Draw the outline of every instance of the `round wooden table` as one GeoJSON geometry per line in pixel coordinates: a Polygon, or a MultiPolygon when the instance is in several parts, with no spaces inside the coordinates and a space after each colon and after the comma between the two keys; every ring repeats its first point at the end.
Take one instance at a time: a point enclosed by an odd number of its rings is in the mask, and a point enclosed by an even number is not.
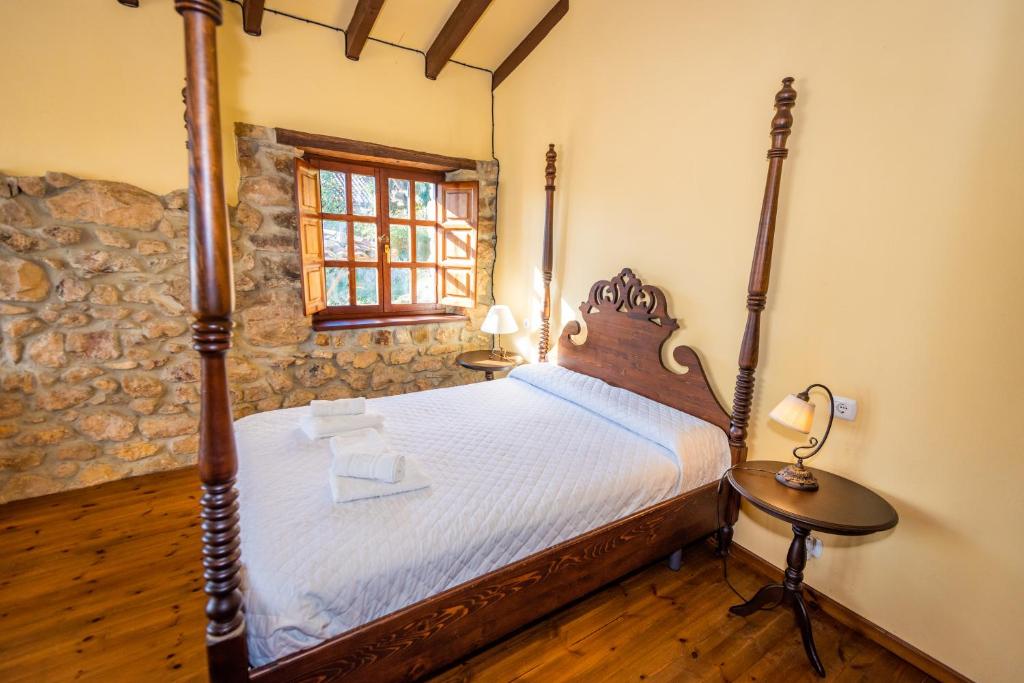
{"type": "Polygon", "coordinates": [[[456,362],[461,366],[471,370],[485,372],[485,379],[489,381],[494,379],[494,373],[512,369],[524,362],[522,356],[511,354],[504,359],[494,357],[489,349],[461,353],[456,358],[456,362]]]}
{"type": "Polygon", "coordinates": [[[898,523],[898,514],[886,500],[869,489],[841,476],[811,468],[819,484],[818,491],[804,491],[786,487],[775,480],[774,474],[788,463],[773,461],[749,461],[728,472],[727,479],[734,490],[757,508],[792,525],[794,537],[789,549],[784,581],[764,586],[748,602],[730,608],[730,612],[744,617],[766,606],[788,605],[793,609],[807,655],[816,672],[824,678],[825,671],[815,648],[810,619],[802,591],[803,570],[806,564],[806,540],[811,531],[852,536],[869,534],[889,529],[898,523]]]}

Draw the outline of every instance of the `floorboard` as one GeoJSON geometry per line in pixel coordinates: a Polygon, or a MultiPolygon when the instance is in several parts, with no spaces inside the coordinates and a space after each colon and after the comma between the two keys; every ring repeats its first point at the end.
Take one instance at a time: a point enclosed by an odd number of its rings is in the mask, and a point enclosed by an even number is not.
{"type": "MultiPolygon", "coordinates": [[[[9,683],[51,681],[205,681],[204,624],[197,511],[198,484],[195,472],[188,468],[0,506],[0,680],[9,683]]],[[[781,609],[759,612],[747,618],[732,616],[726,609],[738,600],[721,580],[721,565],[705,545],[687,548],[681,572],[671,572],[661,563],[632,575],[434,676],[429,683],[603,681],[807,681],[820,681],[808,665],[791,614],[781,609]]],[[[816,641],[830,681],[933,681],[908,663],[816,610],[813,614],[816,641]]],[[[747,565],[732,563],[729,576],[740,591],[750,595],[770,578],[747,565]]]]}

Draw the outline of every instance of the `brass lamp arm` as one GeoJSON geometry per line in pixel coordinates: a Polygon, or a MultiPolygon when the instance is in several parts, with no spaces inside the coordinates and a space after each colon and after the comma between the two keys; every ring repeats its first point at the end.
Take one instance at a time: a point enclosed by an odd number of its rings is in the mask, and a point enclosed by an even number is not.
{"type": "Polygon", "coordinates": [[[809,393],[813,388],[821,388],[827,393],[829,400],[829,408],[830,410],[828,422],[824,433],[820,441],[815,437],[811,437],[807,445],[799,446],[793,449],[792,454],[800,461],[810,458],[817,454],[823,446],[829,435],[833,423],[835,406],[833,394],[827,386],[819,383],[810,384],[802,393],[798,393],[796,397],[809,402],[810,398],[809,393]],[[802,456],[800,452],[808,449],[812,449],[810,453],[802,456]]]}

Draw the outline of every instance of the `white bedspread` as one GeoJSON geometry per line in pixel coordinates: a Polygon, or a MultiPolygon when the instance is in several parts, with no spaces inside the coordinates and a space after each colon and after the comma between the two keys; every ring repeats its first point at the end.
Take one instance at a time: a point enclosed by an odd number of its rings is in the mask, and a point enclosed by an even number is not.
{"type": "Polygon", "coordinates": [[[297,421],[309,408],[294,408],[251,415],[237,421],[244,591],[250,658],[257,666],[302,649],[527,556],[718,478],[729,462],[728,442],[721,430],[701,420],[600,381],[553,365],[538,364],[519,367],[507,379],[371,400],[367,409],[386,416],[385,429],[396,451],[416,460],[432,482],[431,488],[419,492],[334,506],[327,477],[330,456],[327,441],[311,442],[298,430],[297,421]]]}

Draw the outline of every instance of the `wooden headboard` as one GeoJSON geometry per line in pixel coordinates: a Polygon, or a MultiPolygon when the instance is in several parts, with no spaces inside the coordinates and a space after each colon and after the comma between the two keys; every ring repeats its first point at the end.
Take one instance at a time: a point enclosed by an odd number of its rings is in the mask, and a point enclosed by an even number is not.
{"type": "Polygon", "coordinates": [[[571,370],[589,375],[703,419],[728,432],[731,418],[713,392],[696,352],[688,346],[676,346],[671,355],[686,371],[681,374],[666,367],[662,359],[662,347],[679,325],[668,313],[665,294],[659,288],[644,284],[630,269],[626,268],[613,278],[596,282],[591,288],[588,299],[580,305],[585,331],[577,320],[565,325],[559,341],[558,364],[571,370]],[[585,333],[585,340],[573,338],[585,333]]]}

